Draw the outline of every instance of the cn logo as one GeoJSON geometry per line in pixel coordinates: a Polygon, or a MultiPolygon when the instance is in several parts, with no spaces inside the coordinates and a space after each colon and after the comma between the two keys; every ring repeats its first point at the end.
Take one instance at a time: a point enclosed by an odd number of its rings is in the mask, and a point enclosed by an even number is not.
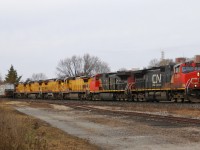
{"type": "Polygon", "coordinates": [[[161,74],[153,74],[152,77],[152,83],[154,84],[161,83],[161,74]]]}

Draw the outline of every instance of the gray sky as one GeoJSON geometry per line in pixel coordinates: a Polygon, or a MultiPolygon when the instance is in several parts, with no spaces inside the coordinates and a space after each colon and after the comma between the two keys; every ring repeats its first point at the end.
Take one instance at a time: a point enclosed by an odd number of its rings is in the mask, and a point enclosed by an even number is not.
{"type": "Polygon", "coordinates": [[[24,80],[29,77],[34,73],[44,73],[50,78],[55,77],[56,67],[60,59],[64,59],[73,55],[82,55],[86,52],[99,57],[104,61],[108,63],[113,71],[123,67],[128,69],[135,68],[141,68],[147,66],[150,60],[154,58],[160,58],[161,50],[165,50],[165,58],[186,57],[192,57],[197,54],[200,54],[200,0],[0,0],[0,72],[3,78],[12,63],[20,76],[22,74],[24,80]]]}

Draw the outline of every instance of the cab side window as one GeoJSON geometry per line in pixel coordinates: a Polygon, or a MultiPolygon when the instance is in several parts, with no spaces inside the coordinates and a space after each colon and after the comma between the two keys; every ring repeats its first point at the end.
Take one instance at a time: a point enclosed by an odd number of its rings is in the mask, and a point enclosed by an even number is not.
{"type": "Polygon", "coordinates": [[[180,66],[179,66],[175,68],[175,73],[180,73],[180,66]]]}

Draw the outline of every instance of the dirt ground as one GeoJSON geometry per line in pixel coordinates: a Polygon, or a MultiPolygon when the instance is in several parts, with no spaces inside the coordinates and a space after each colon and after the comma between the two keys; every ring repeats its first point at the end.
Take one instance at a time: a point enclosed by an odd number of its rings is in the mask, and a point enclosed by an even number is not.
{"type": "Polygon", "coordinates": [[[8,102],[7,105],[12,105],[17,110],[28,115],[33,116],[42,120],[50,124],[54,127],[58,128],[69,134],[86,140],[93,144],[97,145],[102,149],[125,150],[123,149],[138,150],[144,150],[142,149],[153,150],[199,150],[200,144],[200,127],[192,125],[183,125],[172,123],[160,121],[148,120],[143,118],[122,116],[118,116],[110,114],[100,113],[90,111],[78,110],[66,106],[60,105],[38,104],[22,102],[8,102]]]}

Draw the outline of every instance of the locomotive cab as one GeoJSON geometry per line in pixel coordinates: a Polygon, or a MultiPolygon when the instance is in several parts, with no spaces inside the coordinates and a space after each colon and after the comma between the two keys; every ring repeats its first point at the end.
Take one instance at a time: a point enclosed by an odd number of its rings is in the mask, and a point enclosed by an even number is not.
{"type": "Polygon", "coordinates": [[[186,95],[187,99],[191,101],[195,101],[200,98],[200,63],[196,63],[192,61],[190,62],[188,62],[176,65],[174,68],[173,84],[174,88],[179,89],[183,89],[186,95]]]}
{"type": "Polygon", "coordinates": [[[180,88],[184,88],[185,84],[184,86],[185,80],[184,82],[185,78],[185,74],[182,73],[183,64],[178,64],[174,66],[174,74],[172,79],[173,87],[173,88],[177,89],[180,88]]]}
{"type": "Polygon", "coordinates": [[[185,81],[186,85],[185,86],[186,88],[195,89],[200,89],[200,64],[196,63],[192,63],[194,62],[187,64],[188,63],[183,64],[182,71],[182,72],[185,76],[185,81]]]}
{"type": "Polygon", "coordinates": [[[177,88],[190,88],[192,89],[197,88],[195,89],[199,88],[200,90],[200,64],[192,62],[186,62],[188,63],[179,64],[174,67],[174,87],[177,88]]]}

